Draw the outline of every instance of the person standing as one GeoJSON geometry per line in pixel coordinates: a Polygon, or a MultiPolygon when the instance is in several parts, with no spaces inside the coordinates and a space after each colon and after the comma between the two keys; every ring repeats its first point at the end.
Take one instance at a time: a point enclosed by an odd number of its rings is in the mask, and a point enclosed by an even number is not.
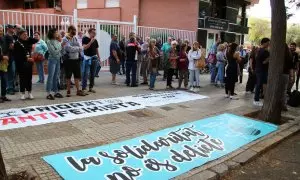
{"type": "Polygon", "coordinates": [[[251,51],[250,53],[249,64],[248,73],[249,71],[248,79],[246,87],[246,93],[253,93],[254,91],[255,86],[256,82],[256,78],[255,69],[256,60],[257,48],[256,46],[253,46],[251,51]]]}
{"type": "Polygon", "coordinates": [[[80,54],[82,50],[82,48],[78,42],[76,36],[76,28],[72,25],[68,27],[68,32],[64,38],[63,37],[64,49],[64,65],[66,78],[67,86],[67,97],[71,97],[71,78],[73,74],[74,76],[76,89],[77,91],[76,95],[79,96],[86,96],[80,88],[79,82],[81,78],[81,67],[80,54]]]}
{"type": "Polygon", "coordinates": [[[217,73],[215,81],[215,85],[218,87],[222,87],[223,89],[224,85],[224,73],[226,60],[225,57],[225,46],[222,44],[221,43],[218,47],[218,51],[216,56],[217,60],[217,62],[216,66],[218,70],[217,73]],[[218,82],[220,82],[220,85],[218,85],[218,82]]]}
{"type": "Polygon", "coordinates": [[[59,88],[58,84],[60,69],[60,62],[62,54],[62,46],[61,42],[58,41],[58,35],[59,37],[57,30],[53,28],[49,30],[47,35],[48,39],[47,44],[49,54],[48,61],[48,75],[46,87],[47,95],[46,99],[51,100],[55,100],[55,98],[63,98],[63,97],[59,92],[59,88]],[[54,95],[51,94],[52,90],[54,93],[54,95]]]}
{"type": "Polygon", "coordinates": [[[262,89],[265,94],[265,88],[267,83],[268,75],[268,70],[269,60],[270,54],[268,49],[270,44],[270,39],[268,38],[263,38],[261,41],[261,45],[257,52],[256,59],[256,65],[255,69],[256,77],[256,82],[255,95],[253,104],[256,106],[263,106],[263,104],[264,103],[260,102],[260,96],[262,89]]]}
{"type": "Polygon", "coordinates": [[[221,41],[219,38],[218,40],[216,40],[215,44],[213,44],[210,48],[208,58],[209,67],[211,78],[211,84],[214,84],[215,82],[216,72],[216,68],[217,58],[216,60],[217,49],[221,41]]]}
{"type": "Polygon", "coordinates": [[[167,42],[163,44],[162,48],[161,49],[163,53],[163,63],[162,61],[164,71],[163,78],[164,81],[167,77],[167,70],[168,70],[167,66],[169,57],[168,56],[171,49],[171,45],[172,39],[171,37],[168,37],[167,42]]]}
{"type": "Polygon", "coordinates": [[[189,70],[189,77],[190,91],[198,92],[200,87],[200,70],[194,65],[196,65],[196,61],[200,60],[201,56],[201,51],[200,46],[198,42],[194,42],[193,45],[192,49],[190,50],[188,54],[189,64],[188,68],[189,70]],[[196,79],[196,84],[195,82],[196,79]]]}
{"type": "Polygon", "coordinates": [[[117,85],[116,80],[116,75],[120,70],[120,62],[121,52],[120,47],[117,40],[117,35],[114,34],[111,36],[112,40],[110,46],[110,55],[109,59],[110,65],[110,71],[112,75],[112,80],[111,84],[113,85],[117,85]]]}
{"type": "Polygon", "coordinates": [[[90,37],[85,36],[82,40],[82,44],[84,49],[84,56],[82,76],[82,88],[84,93],[85,93],[87,85],[87,80],[89,76],[90,85],[89,83],[89,91],[87,92],[95,93],[97,92],[93,89],[94,85],[94,82],[97,64],[100,60],[99,49],[98,51],[99,46],[98,42],[96,38],[96,29],[92,28],[88,30],[89,36],[90,37]]]}
{"type": "Polygon", "coordinates": [[[119,45],[121,53],[120,62],[121,60],[121,65],[119,75],[125,74],[125,50],[126,52],[125,45],[126,42],[125,41],[125,36],[122,36],[122,38],[120,42],[119,41],[119,45]],[[122,73],[121,71],[122,69],[122,73]]]}
{"type": "Polygon", "coordinates": [[[169,52],[168,59],[167,64],[166,62],[167,74],[167,87],[165,88],[169,89],[173,89],[172,82],[172,78],[174,74],[175,70],[177,67],[177,62],[178,56],[176,48],[177,47],[177,43],[176,41],[172,41],[171,44],[171,48],[169,52]]]}
{"type": "Polygon", "coordinates": [[[150,37],[146,37],[146,40],[141,47],[142,62],[141,67],[141,73],[143,77],[143,83],[142,81],[141,85],[148,85],[148,66],[149,62],[147,58],[146,57],[147,52],[149,47],[150,39],[150,37]]]}
{"type": "Polygon", "coordinates": [[[159,36],[156,40],[156,44],[155,46],[159,49],[160,55],[160,57],[158,61],[158,71],[157,76],[161,76],[162,75],[158,72],[161,70],[163,70],[163,63],[162,65],[163,61],[163,52],[161,51],[162,47],[162,44],[161,39],[159,36]]]}
{"type": "Polygon", "coordinates": [[[34,38],[38,41],[33,47],[33,59],[36,65],[36,68],[38,73],[39,79],[37,83],[45,84],[44,83],[44,65],[45,55],[48,50],[47,44],[40,38],[40,34],[39,32],[35,32],[34,34],[34,38]]]}
{"type": "Polygon", "coordinates": [[[135,33],[131,32],[129,35],[129,40],[126,44],[125,48],[126,52],[126,85],[129,86],[133,87],[137,87],[137,73],[140,73],[138,72],[137,71],[137,62],[136,57],[139,50],[140,52],[138,43],[135,38],[135,33]],[[131,77],[130,79],[130,75],[131,73],[131,77]]]}
{"type": "MultiPolygon", "coordinates": [[[[60,66],[59,81],[59,89],[61,90],[65,90],[67,87],[66,78],[65,71],[64,62],[63,55],[62,53],[62,57],[60,61],[60,66]]],[[[64,47],[66,43],[62,41],[65,36],[65,31],[61,30],[60,32],[59,30],[59,34],[57,39],[62,45],[62,47],[64,47]]],[[[63,49],[62,51],[64,51],[63,49]]]]}
{"type": "MultiPolygon", "coordinates": [[[[137,62],[136,79],[136,86],[138,86],[140,81],[141,72],[142,60],[142,55],[141,51],[140,51],[136,53],[136,57],[135,58],[137,62]]],[[[141,38],[137,36],[136,38],[136,42],[138,46],[139,49],[141,49],[141,46],[144,44],[141,38]]]]}
{"type": "Polygon", "coordinates": [[[9,57],[9,62],[7,76],[7,93],[11,95],[14,95],[16,91],[15,87],[16,71],[16,67],[15,60],[13,52],[15,40],[14,38],[15,30],[15,26],[8,24],[6,27],[7,34],[3,37],[3,55],[9,57]]]}
{"type": "Polygon", "coordinates": [[[238,99],[235,95],[235,84],[238,80],[238,65],[241,59],[239,53],[240,52],[237,52],[238,45],[236,43],[232,43],[229,48],[229,50],[226,56],[227,58],[228,63],[226,68],[225,81],[225,87],[226,97],[231,99],[232,100],[238,100],[238,99]]]}
{"type": "Polygon", "coordinates": [[[4,26],[0,25],[0,71],[1,89],[1,94],[0,103],[2,103],[6,101],[12,101],[6,97],[7,89],[6,91],[7,85],[7,70],[9,62],[8,63],[9,59],[8,56],[3,56],[2,45],[3,47],[3,27],[4,26]]]}
{"type": "MultiPolygon", "coordinates": [[[[287,91],[288,94],[290,95],[295,82],[296,75],[298,76],[299,62],[299,57],[297,52],[296,51],[296,46],[297,48],[296,42],[295,44],[294,42],[290,44],[290,49],[292,57],[293,67],[290,71],[289,76],[289,83],[287,91]]],[[[299,78],[298,78],[298,82],[299,82],[299,78]]],[[[296,85],[298,84],[297,82],[296,85]]]]}
{"type": "Polygon", "coordinates": [[[244,66],[247,62],[246,55],[247,57],[247,53],[243,46],[241,44],[240,49],[240,53],[241,61],[239,63],[239,71],[240,69],[239,76],[239,83],[241,84],[243,81],[243,74],[244,66]]]}
{"type": "Polygon", "coordinates": [[[32,56],[32,45],[38,42],[38,40],[37,39],[29,38],[26,30],[22,29],[19,33],[19,37],[14,46],[13,52],[15,59],[16,64],[16,68],[18,72],[20,80],[20,84],[21,100],[25,100],[25,91],[28,91],[28,98],[32,100],[34,98],[32,94],[32,73],[33,61],[34,63],[32,56]]]}
{"type": "Polygon", "coordinates": [[[183,43],[180,48],[179,56],[177,64],[178,64],[179,75],[178,88],[179,89],[181,89],[182,81],[184,84],[184,88],[187,89],[188,87],[188,78],[189,74],[188,67],[189,63],[188,56],[186,50],[187,52],[187,44],[183,43]]]}
{"type": "Polygon", "coordinates": [[[149,46],[147,52],[146,57],[148,60],[149,61],[148,66],[149,67],[148,70],[150,74],[150,83],[149,88],[150,90],[154,90],[155,86],[156,77],[158,73],[159,64],[160,53],[159,49],[155,46],[156,42],[156,40],[155,39],[151,39],[149,43],[149,46]]]}

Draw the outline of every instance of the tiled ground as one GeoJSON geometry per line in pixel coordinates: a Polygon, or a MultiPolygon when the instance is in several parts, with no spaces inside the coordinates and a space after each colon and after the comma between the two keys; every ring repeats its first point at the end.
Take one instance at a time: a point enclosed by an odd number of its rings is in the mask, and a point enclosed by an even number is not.
{"type": "MultiPolygon", "coordinates": [[[[166,106],[128,112],[119,113],[64,122],[16,129],[4,131],[0,131],[0,145],[7,167],[8,172],[11,173],[25,169],[31,168],[39,175],[41,179],[60,179],[53,169],[41,159],[41,156],[62,152],[97,146],[135,137],[172,126],[200,119],[207,116],[224,112],[237,112],[243,109],[252,109],[252,95],[244,95],[244,85],[238,85],[237,90],[241,99],[237,101],[231,101],[224,98],[224,90],[213,87],[209,85],[209,75],[201,75],[201,83],[203,87],[199,93],[211,97],[207,99],[187,102],[179,104],[171,104],[166,106]]],[[[14,101],[0,105],[0,109],[59,103],[92,99],[97,99],[130,95],[150,92],[144,85],[137,88],[129,88],[124,85],[124,76],[118,78],[120,85],[116,86],[110,85],[110,75],[107,73],[102,73],[100,78],[96,79],[96,89],[97,93],[84,97],[79,97],[65,98],[61,100],[49,101],[45,99],[44,86],[35,84],[33,88],[36,99],[32,101],[24,101],[18,100],[18,95],[9,97],[14,101]]],[[[165,89],[165,82],[161,81],[161,77],[158,77],[157,89],[165,89]]],[[[175,80],[173,84],[177,84],[175,80]]]]}

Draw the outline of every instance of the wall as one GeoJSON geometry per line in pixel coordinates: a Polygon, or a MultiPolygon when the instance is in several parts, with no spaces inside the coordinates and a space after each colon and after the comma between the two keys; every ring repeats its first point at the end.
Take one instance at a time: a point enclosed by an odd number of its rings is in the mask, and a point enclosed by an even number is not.
{"type": "MultiPolygon", "coordinates": [[[[133,20],[133,16],[136,15],[139,17],[140,10],[140,6],[139,2],[142,0],[120,0],[121,14],[121,20],[123,21],[132,22],[133,20]]],[[[150,2],[155,1],[153,0],[147,0],[150,2]]],[[[159,0],[162,1],[166,1],[164,0],[159,0]]]]}
{"type": "Polygon", "coordinates": [[[198,27],[198,0],[184,0],[186,1],[178,0],[141,0],[140,8],[139,25],[146,26],[158,27],[167,28],[182,29],[187,30],[196,31],[198,27]]]}
{"type": "Polygon", "coordinates": [[[75,9],[77,5],[76,4],[76,0],[62,0],[62,9],[64,14],[72,15],[73,14],[73,10],[75,9]]]}
{"type": "Polygon", "coordinates": [[[105,0],[88,0],[88,8],[105,8],[105,0]]]}
{"type": "Polygon", "coordinates": [[[120,21],[121,19],[121,9],[119,8],[105,8],[101,9],[78,9],[78,17],[81,18],[96,19],[105,20],[120,21]]]}

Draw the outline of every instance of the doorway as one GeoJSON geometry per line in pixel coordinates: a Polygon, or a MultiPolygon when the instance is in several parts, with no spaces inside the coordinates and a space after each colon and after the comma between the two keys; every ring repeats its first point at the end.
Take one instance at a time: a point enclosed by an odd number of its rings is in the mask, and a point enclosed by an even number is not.
{"type": "Polygon", "coordinates": [[[209,53],[212,48],[212,47],[215,43],[220,37],[220,32],[218,31],[208,31],[207,34],[207,42],[206,51],[206,55],[207,57],[209,53]]]}

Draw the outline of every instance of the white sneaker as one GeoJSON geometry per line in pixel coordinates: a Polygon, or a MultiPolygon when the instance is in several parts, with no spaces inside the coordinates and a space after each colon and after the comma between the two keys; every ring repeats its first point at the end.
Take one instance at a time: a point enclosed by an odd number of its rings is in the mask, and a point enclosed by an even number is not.
{"type": "Polygon", "coordinates": [[[227,94],[226,93],[225,98],[229,98],[231,96],[227,94]]]}
{"type": "Polygon", "coordinates": [[[23,100],[27,99],[25,98],[25,94],[22,94],[20,99],[23,100]]]}
{"type": "Polygon", "coordinates": [[[196,88],[195,87],[193,91],[196,93],[197,93],[201,90],[197,87],[196,88]]]}
{"type": "Polygon", "coordinates": [[[237,100],[240,99],[236,96],[230,96],[230,99],[233,100],[237,100]]]}
{"type": "Polygon", "coordinates": [[[255,101],[254,100],[253,105],[256,106],[262,107],[263,105],[263,103],[259,101],[255,101]]]}
{"type": "Polygon", "coordinates": [[[190,87],[189,91],[190,89],[190,91],[194,91],[194,87],[190,87]]]}
{"type": "Polygon", "coordinates": [[[31,101],[32,99],[33,101],[34,97],[31,92],[30,94],[29,92],[28,97],[31,101]]]}

